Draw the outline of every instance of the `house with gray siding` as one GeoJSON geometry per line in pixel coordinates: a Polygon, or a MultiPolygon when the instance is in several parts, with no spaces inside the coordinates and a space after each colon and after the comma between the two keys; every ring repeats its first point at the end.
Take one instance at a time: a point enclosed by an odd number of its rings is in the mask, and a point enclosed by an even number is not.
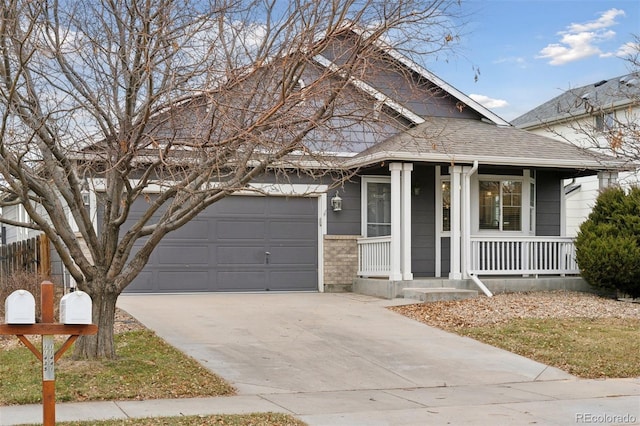
{"type": "MultiPolygon", "coordinates": [[[[426,69],[384,45],[365,73],[349,77],[349,103],[359,103],[363,116],[358,120],[333,126],[343,130],[331,136],[310,132],[305,142],[310,151],[323,152],[322,161],[302,155],[278,166],[236,193],[216,202],[181,228],[167,235],[154,251],[145,269],[128,288],[128,292],[279,291],[336,291],[354,288],[364,293],[395,297],[401,287],[410,287],[422,278],[451,283],[472,282],[488,295],[492,293],[482,280],[496,276],[562,276],[578,274],[572,239],[563,235],[563,180],[586,176],[602,176],[620,165],[613,157],[588,154],[575,146],[518,129],[426,69]],[[321,173],[299,173],[301,163],[321,173]]],[[[344,46],[329,46],[302,78],[299,86],[307,86],[322,69],[335,67],[344,46]]],[[[87,199],[88,208],[98,223],[103,220],[99,183],[89,182],[93,192],[87,199]]],[[[211,111],[205,103],[194,101],[184,107],[189,120],[211,111]]],[[[144,212],[145,201],[142,197],[133,205],[132,219],[144,212]]],[[[332,120],[345,120],[338,113],[332,120]]]]}

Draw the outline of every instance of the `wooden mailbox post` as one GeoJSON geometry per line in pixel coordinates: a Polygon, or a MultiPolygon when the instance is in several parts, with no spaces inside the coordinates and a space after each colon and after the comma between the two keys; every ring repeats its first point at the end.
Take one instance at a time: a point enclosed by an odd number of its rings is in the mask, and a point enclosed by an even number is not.
{"type": "Polygon", "coordinates": [[[43,426],[55,426],[55,363],[80,335],[92,335],[97,333],[98,329],[97,325],[91,324],[63,324],[54,322],[54,285],[50,282],[44,280],[41,284],[41,322],[33,324],[0,324],[0,334],[7,335],[16,335],[21,342],[42,362],[42,386],[43,426]],[[54,348],[54,335],[69,335],[68,339],[56,352],[54,348]],[[38,350],[25,335],[40,335],[42,340],[42,351],[38,350]]]}

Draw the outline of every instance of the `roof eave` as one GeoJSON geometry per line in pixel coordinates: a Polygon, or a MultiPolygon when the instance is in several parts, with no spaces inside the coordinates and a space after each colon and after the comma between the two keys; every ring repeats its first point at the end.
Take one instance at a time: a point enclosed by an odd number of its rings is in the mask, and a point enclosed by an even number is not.
{"type": "Polygon", "coordinates": [[[555,159],[547,159],[520,157],[502,157],[469,155],[469,154],[456,155],[436,153],[414,153],[381,151],[370,155],[352,158],[345,161],[344,166],[349,167],[359,167],[383,161],[400,161],[444,163],[459,163],[472,164],[475,160],[484,165],[514,166],[531,167],[543,167],[567,169],[584,169],[597,171],[610,170],[628,170],[630,166],[620,162],[602,162],[595,160],[577,160],[555,159]]]}
{"type": "MultiPolygon", "coordinates": [[[[529,130],[547,127],[551,125],[555,125],[570,121],[572,121],[583,118],[593,116],[593,112],[584,111],[586,112],[574,113],[565,113],[553,116],[547,119],[539,119],[514,126],[524,130],[529,130]]],[[[625,99],[603,106],[595,106],[596,110],[604,112],[608,112],[637,103],[637,101],[632,99],[625,99]]]]}

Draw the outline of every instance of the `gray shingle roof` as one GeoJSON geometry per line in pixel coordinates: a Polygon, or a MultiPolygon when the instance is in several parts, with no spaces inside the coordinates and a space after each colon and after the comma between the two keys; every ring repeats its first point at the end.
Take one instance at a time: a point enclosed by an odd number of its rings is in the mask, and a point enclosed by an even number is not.
{"type": "Polygon", "coordinates": [[[640,76],[637,72],[618,77],[593,83],[588,85],[568,90],[562,94],[544,103],[511,121],[514,126],[527,129],[539,126],[543,123],[549,123],[586,114],[595,110],[609,110],[638,101],[640,94],[640,76]]]}
{"type": "Polygon", "coordinates": [[[592,170],[619,169],[625,166],[621,160],[582,149],[571,144],[555,140],[510,126],[499,126],[482,121],[470,119],[442,118],[434,117],[404,133],[393,137],[362,152],[350,160],[354,165],[372,164],[377,161],[394,160],[413,161],[470,163],[477,160],[482,164],[564,168],[592,170]]]}

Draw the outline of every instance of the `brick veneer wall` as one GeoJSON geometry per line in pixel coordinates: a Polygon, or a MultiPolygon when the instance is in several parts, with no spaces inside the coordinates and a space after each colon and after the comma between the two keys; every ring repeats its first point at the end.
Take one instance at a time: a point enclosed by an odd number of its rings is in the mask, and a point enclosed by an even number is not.
{"type": "Polygon", "coordinates": [[[332,292],[351,291],[351,287],[356,276],[358,265],[358,258],[357,239],[361,237],[357,235],[324,235],[324,288],[326,292],[332,292]]]}

